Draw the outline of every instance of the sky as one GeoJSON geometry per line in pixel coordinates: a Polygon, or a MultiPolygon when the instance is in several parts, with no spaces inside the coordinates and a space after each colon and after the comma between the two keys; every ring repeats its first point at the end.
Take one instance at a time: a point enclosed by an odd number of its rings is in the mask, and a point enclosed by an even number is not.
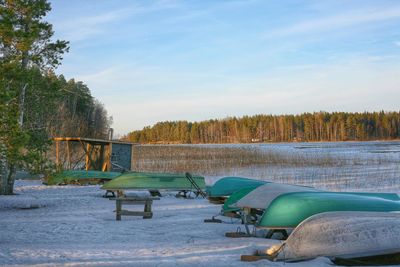
{"type": "Polygon", "coordinates": [[[70,41],[70,52],[64,56],[63,64],[55,72],[84,82],[113,118],[113,127],[116,133],[121,135],[163,121],[184,120],[195,121],[256,114],[295,114],[318,111],[341,111],[352,112],[375,111],[400,111],[400,1],[372,0],[238,0],[226,1],[208,0],[194,1],[162,0],[158,1],[94,0],[51,0],[52,10],[45,19],[54,26],[55,38],[70,41]]]}

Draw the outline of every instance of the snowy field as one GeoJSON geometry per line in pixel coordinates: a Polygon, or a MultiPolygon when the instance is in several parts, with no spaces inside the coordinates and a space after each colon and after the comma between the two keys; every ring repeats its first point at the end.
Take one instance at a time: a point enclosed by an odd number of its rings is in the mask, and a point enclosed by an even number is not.
{"type": "MultiPolygon", "coordinates": [[[[203,223],[203,220],[217,214],[220,206],[211,204],[206,199],[177,199],[171,192],[153,203],[154,219],[144,220],[140,217],[123,216],[121,221],[115,221],[115,203],[101,196],[105,193],[97,186],[65,186],[61,187],[41,185],[40,181],[29,181],[17,180],[16,185],[16,196],[0,196],[0,266],[284,266],[284,263],[277,263],[264,260],[252,263],[240,261],[240,254],[250,254],[256,249],[261,249],[280,241],[257,238],[243,238],[231,239],[224,236],[225,232],[233,231],[242,226],[225,218],[228,223],[218,224],[203,223]]],[[[288,266],[330,266],[330,261],[324,257],[312,261],[292,264],[288,266]]],[[[144,191],[137,194],[146,194],[144,191]]]]}

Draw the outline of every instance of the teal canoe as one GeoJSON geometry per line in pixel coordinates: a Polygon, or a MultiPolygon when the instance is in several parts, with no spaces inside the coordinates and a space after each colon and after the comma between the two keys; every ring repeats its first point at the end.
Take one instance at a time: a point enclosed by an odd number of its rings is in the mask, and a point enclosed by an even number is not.
{"type": "Polygon", "coordinates": [[[268,183],[267,181],[264,181],[247,178],[239,177],[224,177],[220,179],[214,184],[214,185],[209,188],[208,189],[207,193],[209,197],[213,198],[220,197],[227,197],[240,190],[241,189],[249,187],[262,185],[268,183]]]}
{"type": "MultiPolygon", "coordinates": [[[[128,172],[122,174],[117,178],[104,184],[101,189],[108,190],[127,190],[131,189],[144,190],[148,189],[161,190],[196,190],[191,183],[186,177],[185,174],[167,173],[138,172],[137,172],[128,172]]],[[[194,180],[201,189],[205,189],[205,180],[203,176],[192,175],[194,180]]]]}
{"type": "Polygon", "coordinates": [[[400,201],[396,200],[394,194],[382,194],[379,193],[371,196],[371,193],[314,192],[298,192],[294,193],[287,193],[276,198],[265,211],[262,217],[256,226],[260,228],[281,229],[294,228],[305,219],[313,215],[324,212],[335,211],[374,211],[379,212],[396,211],[400,211],[400,201]],[[376,196],[379,194],[384,197],[376,196]]]}
{"type": "MultiPolygon", "coordinates": [[[[326,192],[328,191],[320,190],[315,188],[304,186],[288,184],[274,183],[269,183],[258,187],[248,194],[232,205],[233,207],[258,209],[263,210],[267,208],[274,199],[280,196],[288,193],[301,192],[326,192]]],[[[399,196],[394,193],[383,193],[361,192],[343,192],[357,195],[377,197],[384,198],[390,200],[400,200],[399,196]]]]}
{"type": "Polygon", "coordinates": [[[400,200],[400,196],[398,194],[394,193],[384,193],[366,192],[339,192],[337,193],[348,194],[357,195],[361,196],[372,197],[381,198],[389,200],[397,201],[400,200]]]}
{"type": "Polygon", "coordinates": [[[122,173],[116,172],[107,172],[88,170],[90,171],[82,170],[66,170],[59,172],[54,175],[50,176],[47,180],[47,185],[74,184],[88,184],[102,182],[106,181],[111,180],[119,176],[122,173]]]}
{"type": "Polygon", "coordinates": [[[262,185],[255,185],[244,188],[243,188],[238,191],[234,193],[229,197],[227,198],[222,207],[222,209],[221,213],[224,214],[231,212],[236,212],[240,210],[240,208],[236,207],[232,207],[232,206],[244,197],[257,188],[262,185]]]}

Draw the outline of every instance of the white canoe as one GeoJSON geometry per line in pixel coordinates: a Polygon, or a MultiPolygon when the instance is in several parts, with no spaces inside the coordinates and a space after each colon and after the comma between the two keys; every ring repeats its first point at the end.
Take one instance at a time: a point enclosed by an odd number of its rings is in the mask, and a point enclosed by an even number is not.
{"type": "Polygon", "coordinates": [[[331,212],[321,213],[310,217],[297,226],[290,236],[283,244],[273,246],[265,252],[274,256],[276,260],[294,261],[310,259],[322,256],[328,257],[332,259],[339,258],[348,259],[393,254],[400,252],[400,213],[378,212],[361,212],[343,211],[341,212],[331,212]]]}
{"type": "Polygon", "coordinates": [[[300,192],[321,191],[311,187],[287,184],[269,183],[264,185],[260,186],[252,191],[235,203],[236,204],[230,205],[233,207],[245,208],[260,209],[266,209],[273,200],[283,194],[295,192],[300,192]]]}

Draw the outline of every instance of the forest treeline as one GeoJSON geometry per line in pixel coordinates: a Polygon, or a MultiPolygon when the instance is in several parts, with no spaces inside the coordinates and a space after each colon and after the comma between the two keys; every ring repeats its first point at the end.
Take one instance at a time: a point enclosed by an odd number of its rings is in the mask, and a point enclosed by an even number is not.
{"type": "Polygon", "coordinates": [[[83,82],[72,79],[67,81],[62,74],[58,76],[51,72],[42,73],[38,68],[33,68],[26,72],[29,77],[29,85],[26,90],[23,113],[23,128],[39,132],[49,138],[59,136],[73,136],[97,138],[103,138],[107,137],[109,126],[112,121],[102,103],[93,97],[89,88],[83,82]]]}
{"type": "Polygon", "coordinates": [[[258,142],[333,141],[366,140],[395,139],[400,138],[400,112],[382,112],[370,112],[358,113],[336,112],[331,113],[325,112],[305,113],[298,115],[264,115],[244,116],[239,118],[233,117],[198,122],[176,121],[160,122],[151,127],[146,127],[141,130],[131,132],[124,139],[140,143],[241,143],[258,142]]]}

